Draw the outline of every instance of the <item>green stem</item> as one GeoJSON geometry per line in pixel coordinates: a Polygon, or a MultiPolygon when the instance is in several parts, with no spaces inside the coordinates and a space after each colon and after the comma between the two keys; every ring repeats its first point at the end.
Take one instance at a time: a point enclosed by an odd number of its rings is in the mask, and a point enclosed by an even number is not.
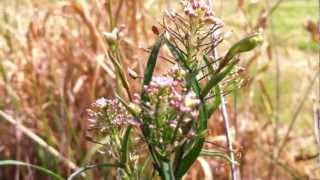
{"type": "Polygon", "coordinates": [[[163,161],[161,163],[161,172],[160,172],[161,174],[160,175],[162,180],[175,180],[173,169],[170,163],[171,162],[167,162],[163,161]]]}

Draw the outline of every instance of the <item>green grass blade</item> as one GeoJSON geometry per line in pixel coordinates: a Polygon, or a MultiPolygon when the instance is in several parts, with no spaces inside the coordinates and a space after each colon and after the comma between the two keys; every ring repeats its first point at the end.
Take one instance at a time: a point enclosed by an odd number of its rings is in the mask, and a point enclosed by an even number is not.
{"type": "Polygon", "coordinates": [[[225,160],[230,164],[232,163],[237,164],[238,164],[237,162],[233,162],[230,158],[229,156],[222,152],[214,151],[207,150],[203,149],[202,151],[201,149],[200,156],[206,156],[215,157],[219,157],[225,160]]]}
{"type": "Polygon", "coordinates": [[[180,50],[177,49],[170,41],[166,39],[166,41],[165,42],[171,53],[175,58],[176,60],[184,69],[189,70],[190,70],[190,69],[187,64],[186,59],[180,50]]]}
{"type": "Polygon", "coordinates": [[[109,167],[118,167],[122,168],[123,167],[119,164],[115,164],[103,163],[104,164],[88,165],[80,168],[69,176],[67,180],[72,180],[76,178],[77,176],[82,175],[80,174],[86,171],[89,170],[96,168],[109,167]]]}
{"type": "Polygon", "coordinates": [[[146,85],[148,85],[152,79],[153,74],[156,64],[158,55],[161,47],[163,43],[164,38],[163,35],[161,35],[154,46],[149,57],[147,64],[147,66],[145,71],[143,84],[146,85]]]}
{"type": "Polygon", "coordinates": [[[199,156],[199,152],[200,154],[204,142],[204,138],[199,138],[193,143],[195,144],[193,148],[189,151],[181,161],[181,162],[176,172],[175,173],[175,177],[176,175],[177,179],[181,179],[185,174],[197,158],[199,156]]]}
{"type": "MultiPolygon", "coordinates": [[[[128,157],[129,140],[129,139],[131,131],[132,128],[130,127],[128,127],[125,132],[125,133],[122,144],[121,151],[121,161],[120,159],[121,164],[126,165],[127,165],[128,157]]],[[[127,170],[129,170],[128,168],[127,170]]]]}
{"type": "MultiPolygon", "coordinates": [[[[180,164],[175,173],[175,175],[178,179],[182,178],[185,173],[187,172],[199,155],[203,146],[205,139],[205,137],[203,136],[198,136],[200,137],[196,138],[194,142],[191,142],[194,144],[190,150],[186,152],[185,156],[182,159],[180,164]]],[[[207,124],[208,116],[206,108],[204,104],[200,107],[199,117],[200,115],[199,120],[200,122],[197,134],[202,134],[207,128],[207,124]]]]}
{"type": "Polygon", "coordinates": [[[0,166],[7,166],[11,165],[24,166],[32,168],[40,171],[48,175],[49,176],[53,177],[53,178],[58,180],[62,180],[65,179],[61,176],[47,169],[40,166],[35,165],[19,161],[13,160],[1,160],[0,162],[0,166]]]}
{"type": "Polygon", "coordinates": [[[120,80],[130,100],[132,100],[132,97],[130,91],[129,83],[125,74],[123,71],[123,69],[120,63],[118,62],[119,60],[114,59],[112,55],[110,53],[109,55],[109,59],[110,57],[111,61],[115,67],[117,72],[120,77],[120,80]]]}

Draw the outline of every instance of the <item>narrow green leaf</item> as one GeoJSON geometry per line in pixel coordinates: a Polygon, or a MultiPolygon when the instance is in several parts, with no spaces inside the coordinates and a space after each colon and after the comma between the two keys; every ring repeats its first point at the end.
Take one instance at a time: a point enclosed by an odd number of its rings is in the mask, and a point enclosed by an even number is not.
{"type": "Polygon", "coordinates": [[[126,76],[121,65],[118,61],[119,60],[114,59],[112,55],[110,54],[112,53],[109,53],[109,57],[113,63],[114,67],[115,65],[116,71],[120,77],[120,80],[130,100],[132,99],[132,97],[130,93],[130,92],[129,88],[130,89],[128,81],[126,76]]]}
{"type": "Polygon", "coordinates": [[[128,155],[129,139],[131,131],[132,128],[130,127],[128,127],[125,132],[125,133],[122,144],[121,151],[121,161],[120,159],[121,164],[127,165],[128,159],[128,155]]]}
{"type": "Polygon", "coordinates": [[[238,164],[238,163],[231,160],[229,156],[222,152],[214,151],[213,151],[202,149],[200,153],[201,156],[206,156],[215,157],[219,157],[225,160],[230,164],[235,163],[233,164],[238,164]]]}
{"type": "Polygon", "coordinates": [[[203,98],[209,93],[211,89],[215,86],[228,75],[233,68],[236,63],[236,61],[228,65],[228,67],[223,71],[218,74],[208,81],[208,82],[204,88],[201,93],[201,97],[203,98]]]}
{"type": "Polygon", "coordinates": [[[162,35],[161,35],[160,36],[153,48],[150,55],[148,60],[146,69],[145,71],[143,84],[146,85],[148,85],[152,79],[153,73],[156,65],[157,59],[159,52],[164,40],[164,36],[162,35]]]}
{"type": "Polygon", "coordinates": [[[166,41],[165,42],[171,53],[175,58],[178,63],[186,70],[190,71],[190,69],[187,64],[186,59],[183,54],[184,53],[180,52],[180,50],[175,47],[170,41],[166,39],[166,41]]]}
{"type": "Polygon", "coordinates": [[[161,173],[162,179],[167,180],[175,180],[174,174],[173,173],[173,169],[170,163],[171,162],[167,162],[163,161],[161,164],[161,171],[162,169],[161,173]]]}
{"type": "Polygon", "coordinates": [[[177,178],[178,179],[182,178],[186,172],[187,172],[199,155],[201,151],[205,139],[203,138],[199,138],[193,143],[195,144],[192,149],[188,152],[182,160],[180,164],[180,165],[175,173],[175,175],[177,178]]]}
{"type": "Polygon", "coordinates": [[[69,176],[67,180],[72,180],[74,179],[82,173],[88,170],[90,170],[95,168],[110,167],[114,167],[121,168],[123,167],[119,164],[115,164],[103,163],[104,164],[89,165],[85,166],[81,168],[80,168],[69,176]]]}
{"type": "Polygon", "coordinates": [[[53,178],[58,180],[62,180],[65,179],[61,176],[45,168],[35,165],[19,161],[13,160],[1,160],[0,162],[0,166],[6,166],[13,165],[24,166],[28,167],[33,168],[42,172],[48,175],[49,176],[53,177],[53,178]]]}

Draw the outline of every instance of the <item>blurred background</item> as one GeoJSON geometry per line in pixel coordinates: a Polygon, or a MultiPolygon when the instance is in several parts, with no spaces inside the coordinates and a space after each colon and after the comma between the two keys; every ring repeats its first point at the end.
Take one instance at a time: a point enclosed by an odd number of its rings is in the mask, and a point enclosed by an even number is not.
{"type": "MultiPolygon", "coordinates": [[[[99,146],[87,140],[86,136],[87,122],[87,109],[98,97],[112,97],[115,86],[114,75],[109,71],[110,61],[105,55],[107,44],[103,37],[104,32],[111,32],[115,26],[123,28],[123,39],[120,47],[126,67],[142,74],[149,50],[156,38],[151,29],[153,25],[160,27],[161,18],[165,10],[175,9],[179,12],[178,0],[76,0],[72,1],[52,0],[0,0],[0,160],[13,159],[39,165],[66,176],[82,165],[109,161],[106,157],[98,153],[99,146]]],[[[243,87],[232,87],[234,91],[227,96],[227,105],[232,127],[232,134],[242,179],[248,180],[263,179],[320,179],[320,150],[319,61],[319,1],[312,0],[213,0],[212,6],[217,16],[223,19],[225,23],[223,30],[226,35],[220,53],[224,54],[226,48],[246,35],[260,30],[264,32],[265,40],[263,45],[251,52],[240,56],[240,63],[244,70],[240,75],[243,80],[243,87]]],[[[228,179],[229,165],[216,158],[202,158],[194,164],[185,179],[228,179]]],[[[225,151],[224,130],[219,111],[210,120],[209,140],[216,143],[205,144],[207,148],[225,151]]],[[[0,179],[50,179],[43,174],[29,168],[12,166],[0,168],[0,179]]],[[[112,179],[109,171],[102,169],[89,172],[86,179],[96,179],[101,178],[112,179]]],[[[138,80],[130,79],[130,87],[137,92],[140,86],[138,80]]],[[[157,71],[162,72],[167,65],[161,63],[157,71]]]]}

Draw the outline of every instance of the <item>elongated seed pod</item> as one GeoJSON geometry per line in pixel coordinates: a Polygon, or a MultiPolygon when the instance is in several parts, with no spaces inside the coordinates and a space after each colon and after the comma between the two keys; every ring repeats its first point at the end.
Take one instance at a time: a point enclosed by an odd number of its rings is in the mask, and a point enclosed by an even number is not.
{"type": "Polygon", "coordinates": [[[240,53],[249,51],[253,49],[257,46],[263,42],[263,35],[260,33],[255,33],[251,35],[246,37],[235,44],[230,48],[228,52],[224,58],[221,62],[219,66],[218,71],[220,70],[227,65],[230,60],[236,55],[240,53]]]}

